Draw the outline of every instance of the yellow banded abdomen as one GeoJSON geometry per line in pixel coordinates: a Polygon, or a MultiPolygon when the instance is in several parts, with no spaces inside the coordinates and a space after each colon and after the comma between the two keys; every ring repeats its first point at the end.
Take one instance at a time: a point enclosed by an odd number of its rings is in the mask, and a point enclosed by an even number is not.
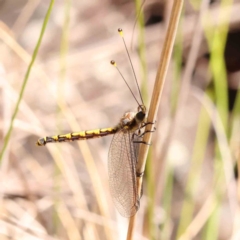
{"type": "Polygon", "coordinates": [[[94,138],[97,138],[105,136],[116,133],[117,129],[118,128],[105,128],[103,129],[99,129],[91,130],[76,132],[60,135],[56,135],[48,137],[46,137],[38,139],[37,143],[35,143],[39,146],[43,146],[47,144],[47,143],[56,142],[65,142],[79,140],[86,140],[94,138]]]}

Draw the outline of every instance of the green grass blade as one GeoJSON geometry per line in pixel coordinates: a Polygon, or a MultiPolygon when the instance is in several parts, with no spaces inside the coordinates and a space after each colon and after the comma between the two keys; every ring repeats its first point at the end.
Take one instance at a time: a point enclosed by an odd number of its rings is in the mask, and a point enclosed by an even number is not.
{"type": "Polygon", "coordinates": [[[50,16],[55,0],[51,0],[48,10],[44,19],[43,25],[41,30],[40,35],[33,53],[31,61],[29,65],[26,73],[24,79],[20,92],[14,111],[11,119],[9,128],[6,135],[4,139],[3,147],[0,154],[0,162],[1,162],[8,144],[10,139],[11,134],[13,129],[13,124],[19,109],[19,106],[23,97],[23,96],[28,80],[31,70],[37,56],[38,51],[40,47],[47,24],[49,20],[50,16]]]}
{"type": "Polygon", "coordinates": [[[177,233],[177,240],[181,236],[191,222],[193,215],[195,204],[194,197],[197,192],[199,180],[200,180],[204,157],[205,155],[207,143],[209,135],[210,124],[210,120],[205,108],[203,106],[200,113],[198,126],[197,130],[196,137],[191,164],[189,171],[188,179],[187,179],[185,195],[182,209],[181,214],[180,221],[177,233]]]}
{"type": "Polygon", "coordinates": [[[144,21],[144,16],[143,11],[141,8],[142,1],[138,0],[135,0],[135,6],[136,10],[137,22],[139,29],[138,41],[139,51],[139,55],[141,67],[141,73],[142,81],[141,92],[143,96],[144,102],[146,103],[148,99],[147,92],[147,73],[146,54],[145,40],[144,21]]]}
{"type": "MultiPolygon", "coordinates": [[[[69,39],[70,16],[71,9],[71,5],[72,1],[70,0],[65,0],[64,3],[64,16],[62,32],[61,38],[60,53],[60,70],[59,79],[57,87],[57,92],[58,102],[60,106],[58,104],[57,113],[57,124],[58,132],[62,132],[62,128],[61,121],[62,111],[65,107],[64,92],[64,83],[66,79],[67,67],[67,63],[66,59],[68,51],[69,39]]],[[[60,184],[61,186],[60,181],[61,171],[55,162],[54,181],[54,191],[56,195],[54,199],[54,206],[55,208],[53,214],[53,231],[56,233],[60,230],[61,226],[59,217],[58,212],[59,204],[61,203],[61,199],[59,199],[59,194],[61,189],[60,184]]],[[[61,153],[61,147],[59,144],[59,150],[61,153]]]]}

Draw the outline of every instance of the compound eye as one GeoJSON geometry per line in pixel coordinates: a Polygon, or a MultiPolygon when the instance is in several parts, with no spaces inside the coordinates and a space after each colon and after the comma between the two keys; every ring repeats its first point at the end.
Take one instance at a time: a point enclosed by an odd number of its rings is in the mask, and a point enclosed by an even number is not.
{"type": "Polygon", "coordinates": [[[137,120],[142,121],[143,121],[145,117],[145,113],[141,111],[139,111],[136,115],[137,120]]]}

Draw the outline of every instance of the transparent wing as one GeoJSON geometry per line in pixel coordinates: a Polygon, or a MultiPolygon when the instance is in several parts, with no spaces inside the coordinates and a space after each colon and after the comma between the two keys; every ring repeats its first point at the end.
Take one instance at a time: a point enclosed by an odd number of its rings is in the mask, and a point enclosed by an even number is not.
{"type": "Polygon", "coordinates": [[[109,160],[108,165],[109,171],[109,181],[110,191],[113,198],[114,203],[120,214],[125,217],[131,217],[136,213],[139,208],[140,203],[137,191],[136,174],[136,168],[137,158],[138,154],[136,150],[136,143],[133,143],[132,132],[128,132],[118,131],[113,137],[109,152],[109,160]]]}

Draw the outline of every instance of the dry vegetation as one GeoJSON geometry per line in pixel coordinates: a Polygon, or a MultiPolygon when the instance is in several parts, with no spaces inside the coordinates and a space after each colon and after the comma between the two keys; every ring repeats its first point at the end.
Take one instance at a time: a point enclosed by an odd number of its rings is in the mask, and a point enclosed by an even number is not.
{"type": "MultiPolygon", "coordinates": [[[[45,147],[37,147],[35,143],[39,137],[60,133],[115,126],[124,112],[136,109],[137,105],[118,73],[109,63],[111,59],[115,60],[137,96],[138,95],[122,41],[117,32],[118,26],[124,29],[126,42],[129,47],[133,36],[131,55],[139,81],[143,83],[144,72],[141,66],[138,53],[138,39],[139,27],[133,28],[136,17],[134,3],[130,1],[55,1],[35,63],[31,71],[13,128],[9,142],[1,161],[0,178],[1,206],[0,217],[0,239],[44,239],[55,240],[98,239],[105,240],[126,238],[128,220],[119,215],[113,205],[108,186],[107,159],[111,137],[87,141],[58,144],[50,144],[45,147]]],[[[186,1],[171,62],[163,92],[149,159],[144,179],[144,188],[140,209],[136,218],[135,239],[202,239],[211,240],[240,239],[240,220],[239,201],[240,193],[237,175],[237,163],[240,159],[240,6],[240,1],[208,1],[204,0],[186,1]]],[[[37,42],[50,1],[28,0],[0,0],[0,88],[1,103],[0,134],[2,148],[30,60],[37,42]]],[[[143,60],[147,66],[147,81],[144,88],[146,103],[148,108],[156,73],[171,8],[171,1],[152,1],[146,1],[143,9],[145,20],[145,56],[143,60]]]]}

